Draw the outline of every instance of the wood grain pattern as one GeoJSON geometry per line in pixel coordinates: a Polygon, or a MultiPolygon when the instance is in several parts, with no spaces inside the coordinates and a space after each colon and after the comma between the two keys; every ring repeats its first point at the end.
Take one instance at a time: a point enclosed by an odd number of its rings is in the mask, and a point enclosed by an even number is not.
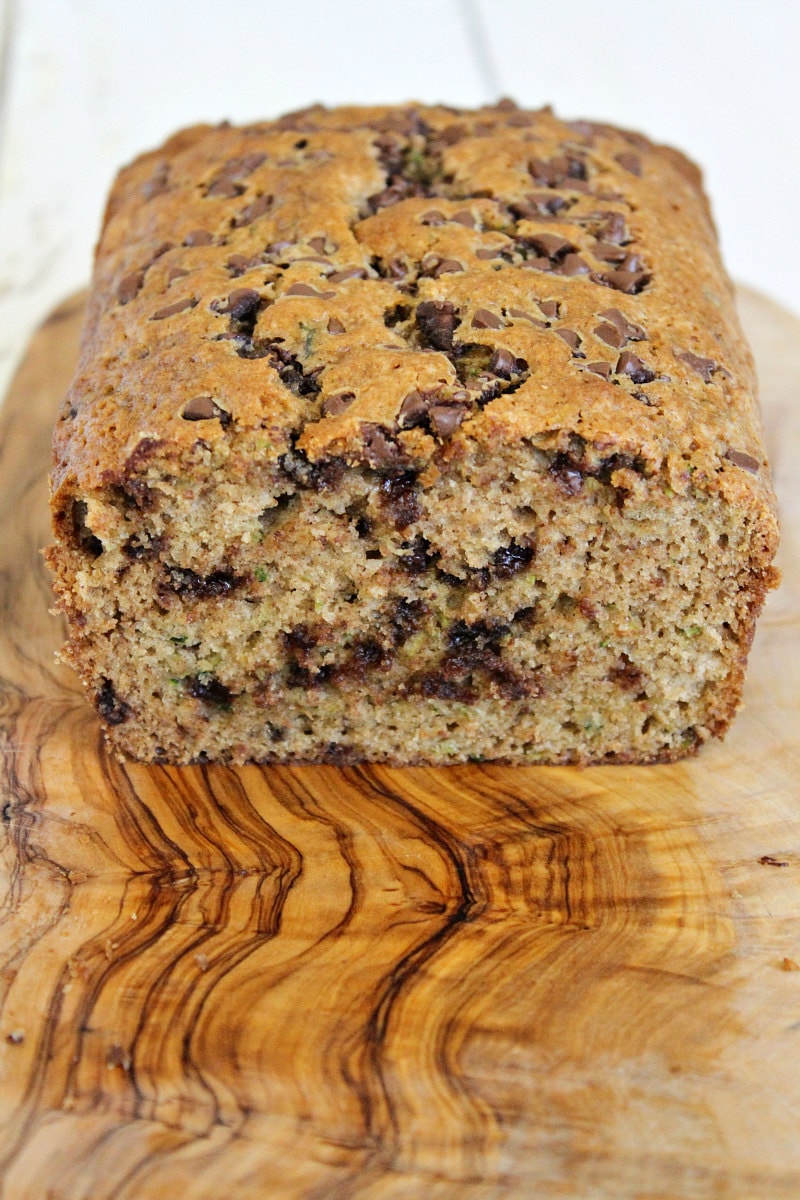
{"type": "Polygon", "coordinates": [[[768,1198],[800,1196],[800,940],[800,740],[796,727],[800,690],[800,509],[792,483],[800,447],[796,392],[800,377],[799,323],[756,296],[743,297],[745,319],[762,363],[766,422],[784,516],[783,588],[771,599],[754,647],[745,710],[728,739],[689,763],[651,768],[207,768],[166,769],[111,760],[72,677],[52,663],[60,635],[38,549],[47,539],[45,482],[52,412],[74,361],[80,299],[59,309],[36,336],[6,404],[0,448],[2,543],[0,661],[4,753],[0,979],[0,1194],[4,1200],[281,1199],[382,1200],[458,1197],[768,1198]]]}

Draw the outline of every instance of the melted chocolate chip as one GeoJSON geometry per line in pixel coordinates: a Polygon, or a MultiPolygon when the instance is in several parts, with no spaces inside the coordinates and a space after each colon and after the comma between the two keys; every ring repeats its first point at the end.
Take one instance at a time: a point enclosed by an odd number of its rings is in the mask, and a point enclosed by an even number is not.
{"type": "Polygon", "coordinates": [[[609,679],[626,690],[640,690],[643,678],[642,673],[624,651],[609,672],[609,679]]]}
{"type": "Polygon", "coordinates": [[[327,397],[323,402],[321,411],[323,415],[329,417],[338,416],[348,408],[355,399],[355,393],[351,392],[341,392],[327,397]]]}
{"type": "Polygon", "coordinates": [[[454,346],[454,333],[458,320],[455,307],[452,303],[445,301],[423,301],[416,307],[415,318],[417,327],[422,337],[428,345],[435,349],[452,353],[454,346]]]}
{"type": "Polygon", "coordinates": [[[426,393],[415,390],[406,395],[401,405],[399,413],[399,422],[404,429],[422,425],[427,421],[428,410],[433,398],[434,393],[426,393]]]}
{"type": "Polygon", "coordinates": [[[535,546],[529,538],[520,542],[512,541],[510,545],[498,549],[493,556],[493,575],[499,579],[508,579],[526,569],[534,558],[535,546]]]}
{"type": "Polygon", "coordinates": [[[398,647],[402,645],[421,628],[427,612],[425,604],[420,599],[410,600],[404,597],[399,597],[395,603],[390,616],[390,622],[393,644],[398,647]]]}
{"type": "Polygon", "coordinates": [[[554,477],[560,488],[568,495],[576,495],[581,491],[583,483],[583,473],[569,456],[564,453],[559,453],[555,457],[549,469],[550,474],[554,477]]]}
{"type": "Polygon", "coordinates": [[[182,597],[194,599],[203,599],[227,595],[239,585],[241,580],[230,571],[224,570],[215,571],[206,576],[202,576],[190,569],[173,566],[167,566],[166,571],[168,589],[182,597]]]}
{"type": "Polygon", "coordinates": [[[229,294],[226,307],[220,311],[226,312],[235,320],[243,321],[253,317],[257,311],[261,301],[260,293],[252,288],[243,287],[235,289],[229,294]]]}
{"type": "Polygon", "coordinates": [[[419,500],[419,491],[416,476],[409,471],[401,475],[392,476],[383,480],[380,487],[380,502],[393,524],[397,531],[405,529],[423,516],[423,510],[419,500]]]}
{"type": "Polygon", "coordinates": [[[364,457],[369,466],[378,471],[395,470],[408,466],[408,457],[390,430],[380,424],[365,422],[361,422],[361,429],[364,453],[364,457]]]}
{"type": "Polygon", "coordinates": [[[116,726],[128,720],[132,714],[130,706],[116,695],[114,688],[110,680],[104,678],[102,684],[95,696],[95,706],[100,716],[107,725],[116,726]]]}
{"type": "Polygon", "coordinates": [[[232,695],[229,689],[218,680],[214,675],[202,675],[188,678],[184,680],[184,689],[188,695],[205,703],[221,708],[227,709],[231,706],[232,695]]]}
{"type": "Polygon", "coordinates": [[[615,370],[617,374],[624,374],[630,377],[633,382],[639,385],[652,382],[655,378],[655,373],[642,362],[636,355],[629,351],[623,351],[617,362],[615,370]]]}

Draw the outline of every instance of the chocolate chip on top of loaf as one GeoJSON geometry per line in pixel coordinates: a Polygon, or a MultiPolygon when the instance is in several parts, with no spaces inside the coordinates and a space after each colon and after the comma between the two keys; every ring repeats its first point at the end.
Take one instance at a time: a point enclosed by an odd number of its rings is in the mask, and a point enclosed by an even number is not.
{"type": "Polygon", "coordinates": [[[313,108],[259,125],[190,128],[121,172],[107,206],[78,370],[57,424],[52,492],[55,544],[48,553],[71,637],[64,655],[80,674],[116,750],[147,760],[452,762],[491,758],[520,762],[654,761],[675,758],[727,729],[738,703],[755,620],[774,577],[777,520],[760,431],[752,360],[739,327],[698,171],[680,154],[635,134],[503,103],[474,112],[440,107],[313,108]]]}

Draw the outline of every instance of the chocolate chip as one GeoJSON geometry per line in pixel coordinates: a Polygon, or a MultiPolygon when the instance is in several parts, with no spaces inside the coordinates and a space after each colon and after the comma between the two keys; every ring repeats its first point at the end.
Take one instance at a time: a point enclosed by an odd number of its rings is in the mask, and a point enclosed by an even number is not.
{"type": "Polygon", "coordinates": [[[464,265],[459,261],[454,259],[446,258],[438,262],[430,273],[431,277],[437,278],[446,273],[456,273],[464,270],[464,265]]]}
{"type": "Polygon", "coordinates": [[[355,399],[355,393],[346,391],[340,393],[334,394],[328,397],[323,401],[322,408],[322,412],[323,416],[338,416],[348,408],[355,399]]]}
{"type": "Polygon", "coordinates": [[[415,313],[416,324],[422,336],[432,348],[448,352],[453,352],[454,333],[458,320],[455,307],[450,301],[423,301],[417,307],[415,313]]]}
{"type": "Polygon", "coordinates": [[[574,253],[568,253],[556,268],[557,273],[568,276],[572,276],[589,273],[589,267],[582,257],[574,253]]]}
{"type": "Polygon", "coordinates": [[[411,471],[400,474],[395,474],[383,479],[380,485],[380,502],[396,530],[401,531],[418,521],[423,516],[423,510],[419,500],[419,490],[416,476],[411,471]]]}
{"type": "Polygon", "coordinates": [[[607,214],[603,223],[598,230],[598,234],[605,242],[617,244],[621,244],[629,240],[629,237],[625,220],[623,214],[615,211],[607,214]]]}
{"type": "Polygon", "coordinates": [[[623,152],[615,156],[617,163],[630,173],[638,177],[642,175],[642,167],[641,160],[638,155],[628,152],[623,152]]]}
{"type": "Polygon", "coordinates": [[[151,320],[161,320],[195,307],[197,303],[197,299],[193,297],[188,297],[177,301],[158,310],[152,315],[151,320]]]}
{"type": "Polygon", "coordinates": [[[431,395],[414,390],[405,397],[401,405],[399,413],[399,421],[403,428],[408,428],[420,425],[425,423],[431,401],[431,395]]]}
{"type": "Polygon", "coordinates": [[[580,350],[581,343],[581,338],[577,332],[571,329],[563,328],[555,331],[557,335],[563,339],[574,353],[580,350]]]}
{"type": "Polygon", "coordinates": [[[131,715],[131,709],[129,705],[117,696],[110,680],[104,679],[100,688],[95,697],[95,705],[100,716],[108,725],[115,726],[127,721],[131,715]]]}
{"type": "Polygon", "coordinates": [[[583,160],[573,155],[557,156],[551,160],[534,159],[529,162],[528,167],[530,173],[536,182],[546,187],[573,186],[576,182],[585,182],[587,178],[586,166],[583,160]]]}
{"type": "Polygon", "coordinates": [[[188,695],[203,702],[225,709],[230,707],[232,699],[231,691],[211,674],[187,678],[184,682],[184,688],[188,695]]]}
{"type": "Polygon", "coordinates": [[[210,396],[202,395],[193,398],[186,404],[181,415],[184,420],[196,421],[218,418],[223,426],[229,424],[231,419],[230,414],[216,404],[210,396]]]}
{"type": "Polygon", "coordinates": [[[651,382],[656,378],[655,373],[646,366],[638,356],[627,350],[620,355],[615,368],[616,373],[628,375],[635,384],[645,384],[651,382]]]}
{"type": "Polygon", "coordinates": [[[328,276],[328,282],[337,284],[353,278],[366,278],[368,272],[362,267],[353,266],[342,269],[328,276]]]}
{"type": "Polygon", "coordinates": [[[248,257],[241,254],[233,254],[227,259],[226,266],[230,273],[235,277],[256,266],[261,264],[262,260],[258,257],[248,257]]]}
{"type": "Polygon", "coordinates": [[[483,247],[475,249],[475,257],[481,260],[489,260],[496,259],[502,256],[505,247],[501,246],[495,247],[483,247]]]}
{"type": "Polygon", "coordinates": [[[639,690],[642,682],[642,673],[631,660],[627,654],[623,652],[609,672],[609,679],[624,689],[628,690],[635,689],[639,690]]]}
{"type": "Polygon", "coordinates": [[[531,539],[525,538],[519,543],[512,541],[510,545],[499,548],[493,555],[493,573],[497,579],[509,579],[526,569],[534,558],[535,547],[531,539]]]}
{"type": "Polygon", "coordinates": [[[408,464],[408,458],[390,431],[385,427],[375,423],[361,422],[361,429],[364,451],[364,456],[369,466],[377,470],[397,468],[408,464]]]}
{"type": "Polygon", "coordinates": [[[338,248],[338,244],[331,242],[324,236],[315,236],[309,240],[309,245],[317,254],[333,254],[338,248]]]}
{"type": "Polygon", "coordinates": [[[474,214],[468,210],[458,210],[450,219],[468,228],[472,228],[473,229],[477,227],[474,214]]]}
{"type": "MultiPolygon", "coordinates": [[[[616,308],[605,309],[598,314],[614,327],[623,338],[622,345],[626,341],[637,341],[646,340],[646,332],[641,326],[629,320],[616,308]]],[[[614,345],[613,341],[608,343],[614,345]]]]}
{"type": "Polygon", "coordinates": [[[607,322],[603,322],[593,330],[595,336],[607,344],[616,348],[620,348],[624,346],[626,339],[623,333],[615,326],[607,322]]]}
{"type": "Polygon", "coordinates": [[[542,313],[547,317],[552,319],[558,317],[560,313],[560,302],[556,300],[546,300],[537,302],[542,313]]]}
{"type": "Polygon", "coordinates": [[[506,310],[508,315],[514,318],[525,320],[535,327],[544,329],[548,328],[547,322],[542,321],[526,311],[516,308],[510,308],[506,310]]]}
{"type": "Polygon", "coordinates": [[[420,217],[421,224],[431,226],[439,226],[445,224],[447,220],[444,214],[437,210],[431,210],[420,217]]]}
{"type": "Polygon", "coordinates": [[[685,362],[703,378],[704,382],[711,383],[713,374],[717,369],[718,365],[715,360],[699,356],[690,351],[680,352],[676,352],[676,356],[685,362]]]}
{"type": "Polygon", "coordinates": [[[442,439],[450,438],[464,420],[468,413],[467,407],[462,405],[455,405],[433,404],[428,411],[428,419],[431,430],[438,437],[442,439]]]}
{"type": "Polygon", "coordinates": [[[509,351],[503,348],[498,348],[494,353],[489,364],[489,370],[498,376],[505,379],[509,379],[518,372],[517,361],[515,356],[509,351]]]}
{"type": "Polygon", "coordinates": [[[191,273],[187,270],[178,266],[174,266],[169,269],[167,280],[168,285],[180,278],[184,278],[191,273]]]}
{"type": "Polygon", "coordinates": [[[339,319],[335,317],[330,317],[327,326],[328,332],[333,335],[345,334],[345,327],[339,319]]]}
{"type": "Polygon", "coordinates": [[[626,257],[626,252],[624,247],[608,242],[598,241],[592,248],[592,252],[594,256],[602,261],[614,263],[622,263],[626,257]]]}
{"type": "Polygon", "coordinates": [[[488,310],[483,308],[478,308],[475,312],[472,319],[472,327],[477,328],[496,329],[503,329],[504,323],[500,317],[488,310]]]}
{"type": "Polygon", "coordinates": [[[563,197],[556,195],[534,193],[528,195],[524,201],[514,203],[509,206],[511,211],[518,219],[529,220],[535,220],[543,218],[554,217],[568,206],[568,202],[563,197]]]}
{"type": "Polygon", "coordinates": [[[583,474],[567,454],[559,453],[555,457],[549,469],[550,473],[555,479],[562,491],[569,495],[576,495],[581,490],[583,482],[583,474]]]}
{"type": "Polygon", "coordinates": [[[253,153],[241,157],[228,160],[210,184],[206,192],[206,196],[231,197],[241,194],[244,190],[244,186],[239,182],[246,178],[265,161],[266,155],[262,153],[253,153]]]}
{"type": "Polygon", "coordinates": [[[228,296],[227,307],[223,310],[236,320],[244,320],[254,315],[260,305],[261,299],[259,292],[254,289],[245,287],[233,290],[228,296]]]}
{"type": "Polygon", "coordinates": [[[183,240],[183,245],[188,247],[201,246],[213,243],[213,235],[207,230],[200,228],[188,233],[183,240]]]}
{"type": "Polygon", "coordinates": [[[310,285],[303,283],[294,283],[283,294],[286,296],[299,296],[312,297],[325,300],[335,297],[336,291],[329,291],[321,292],[310,285]]]}
{"type": "Polygon", "coordinates": [[[737,466],[754,474],[758,473],[760,469],[760,464],[758,460],[746,452],[740,451],[733,449],[729,449],[726,454],[727,459],[737,466]]]}
{"type": "Polygon", "coordinates": [[[129,303],[138,293],[143,286],[145,273],[142,269],[130,273],[123,277],[117,289],[117,296],[118,302],[122,305],[129,303]]]}
{"type": "Polygon", "coordinates": [[[610,378],[611,372],[611,364],[604,361],[597,361],[586,364],[586,370],[599,375],[606,379],[610,378]]]}
{"type": "Polygon", "coordinates": [[[524,240],[531,245],[542,255],[552,260],[561,258],[568,253],[575,251],[576,247],[568,240],[558,235],[543,233],[528,236],[524,240]]]}
{"type": "Polygon", "coordinates": [[[553,265],[549,259],[543,256],[538,256],[533,258],[527,259],[520,264],[523,268],[544,271],[550,271],[553,265]]]}
{"type": "Polygon", "coordinates": [[[590,277],[595,282],[607,287],[615,289],[627,294],[639,294],[650,281],[651,275],[645,271],[632,271],[620,269],[601,273],[592,273],[590,277]]]}
{"type": "Polygon", "coordinates": [[[251,224],[266,213],[272,205],[274,196],[264,193],[253,201],[242,210],[234,220],[234,227],[240,228],[251,224]]]}

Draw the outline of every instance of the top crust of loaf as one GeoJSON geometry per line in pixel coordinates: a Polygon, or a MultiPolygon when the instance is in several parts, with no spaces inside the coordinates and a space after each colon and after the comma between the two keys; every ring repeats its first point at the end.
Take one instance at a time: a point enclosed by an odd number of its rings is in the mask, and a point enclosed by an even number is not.
{"type": "Polygon", "coordinates": [[[237,455],[276,459],[291,449],[313,464],[332,458],[437,475],[451,458],[524,439],[545,450],[566,453],[576,436],[599,451],[630,456],[641,472],[663,474],[675,491],[704,490],[760,513],[765,563],[771,559],[777,535],[772,491],[761,438],[753,362],[740,329],[698,170],[677,151],[604,125],[558,120],[549,109],[529,113],[503,102],[474,112],[441,107],[316,108],[245,128],[200,126],[181,133],[121,171],[110,197],[100,241],[79,368],[60,415],[55,442],[54,494],[90,493],[159,463],[188,461],[196,445],[230,449],[229,470],[239,470],[237,455]],[[493,392],[480,375],[493,355],[493,392]]]}

